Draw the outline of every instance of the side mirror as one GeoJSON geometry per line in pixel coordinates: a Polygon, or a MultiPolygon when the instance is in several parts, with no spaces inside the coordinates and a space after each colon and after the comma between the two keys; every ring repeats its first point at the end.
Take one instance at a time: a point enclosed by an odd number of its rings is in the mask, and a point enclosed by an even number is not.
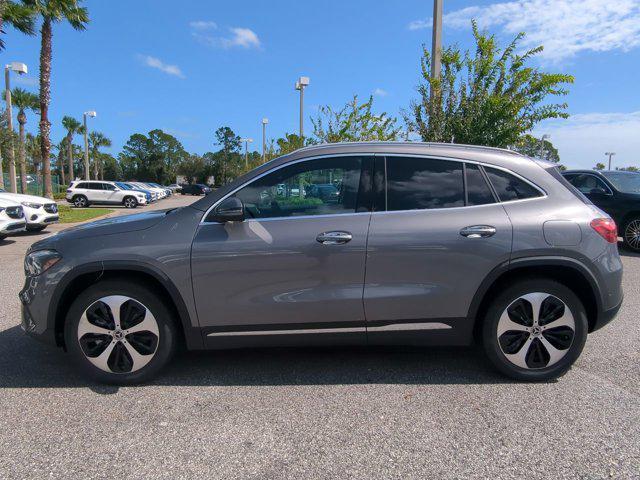
{"type": "Polygon", "coordinates": [[[213,211],[213,221],[223,222],[244,221],[244,206],[242,201],[236,197],[228,197],[219,204],[213,211]]]}

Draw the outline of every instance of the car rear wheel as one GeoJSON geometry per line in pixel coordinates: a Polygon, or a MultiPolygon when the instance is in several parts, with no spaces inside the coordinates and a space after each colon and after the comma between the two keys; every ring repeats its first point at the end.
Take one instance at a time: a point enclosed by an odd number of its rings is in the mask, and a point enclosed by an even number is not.
{"type": "Polygon", "coordinates": [[[78,195],[73,198],[73,203],[75,207],[80,208],[85,208],[89,206],[89,203],[87,197],[83,195],[78,195]]]}
{"type": "Polygon", "coordinates": [[[139,205],[135,197],[128,196],[124,198],[123,203],[124,207],[132,209],[135,208],[139,205]]]}
{"type": "Polygon", "coordinates": [[[503,373],[518,380],[533,381],[544,381],[554,379],[566,373],[579,356],[585,344],[588,330],[587,316],[583,305],[574,292],[562,284],[550,279],[530,279],[515,283],[500,294],[491,304],[484,319],[483,326],[483,344],[485,352],[494,365],[503,373]]]}
{"type": "Polygon", "coordinates": [[[638,218],[633,218],[626,223],[623,230],[623,237],[624,245],[628,248],[636,252],[640,252],[640,218],[636,217],[638,218]]]}
{"type": "Polygon", "coordinates": [[[66,318],[64,335],[67,349],[80,369],[91,378],[106,383],[126,385],[143,382],[152,379],[170,359],[175,349],[176,329],[171,317],[169,309],[153,291],[132,282],[107,280],[93,285],[79,295],[70,308],[66,318]]]}

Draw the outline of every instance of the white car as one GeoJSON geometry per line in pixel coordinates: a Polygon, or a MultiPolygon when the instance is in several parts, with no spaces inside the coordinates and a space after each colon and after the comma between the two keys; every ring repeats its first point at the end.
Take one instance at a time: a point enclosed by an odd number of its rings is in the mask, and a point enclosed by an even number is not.
{"type": "Polygon", "coordinates": [[[29,231],[42,231],[47,225],[59,222],[58,208],[56,203],[48,198],[23,194],[18,194],[10,193],[0,189],[0,199],[7,199],[21,204],[24,211],[26,223],[26,229],[29,231]]]}
{"type": "Polygon", "coordinates": [[[4,239],[8,235],[23,231],[26,229],[26,223],[22,206],[17,202],[7,199],[0,198],[0,240],[4,239]]]}
{"type": "Polygon", "coordinates": [[[165,198],[167,195],[167,191],[166,193],[165,189],[152,186],[152,185],[140,182],[126,182],[138,188],[145,189],[154,192],[158,194],[158,198],[161,199],[165,198]]]}
{"type": "Polygon", "coordinates": [[[107,181],[80,181],[73,181],[66,191],[66,200],[79,208],[87,207],[92,204],[115,205],[122,205],[127,208],[135,208],[139,205],[147,205],[147,199],[145,193],[131,190],[125,190],[117,186],[115,182],[107,181]]]}

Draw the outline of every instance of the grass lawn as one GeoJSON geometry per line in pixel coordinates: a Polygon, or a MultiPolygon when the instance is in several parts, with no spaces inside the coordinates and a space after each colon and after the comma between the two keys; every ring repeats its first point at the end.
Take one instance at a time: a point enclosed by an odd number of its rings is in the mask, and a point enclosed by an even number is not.
{"type": "Polygon", "coordinates": [[[58,206],[59,211],[60,223],[75,223],[84,221],[110,213],[114,210],[106,208],[77,208],[62,204],[58,206]]]}

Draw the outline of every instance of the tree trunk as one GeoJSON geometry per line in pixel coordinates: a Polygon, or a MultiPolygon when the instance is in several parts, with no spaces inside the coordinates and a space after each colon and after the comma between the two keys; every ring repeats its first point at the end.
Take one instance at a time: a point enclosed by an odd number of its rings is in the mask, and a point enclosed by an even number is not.
{"type": "Polygon", "coordinates": [[[93,165],[94,175],[94,179],[96,180],[100,179],[98,178],[99,172],[99,168],[97,154],[96,152],[93,152],[93,165]]]}
{"type": "Polygon", "coordinates": [[[22,193],[25,194],[27,193],[27,183],[26,160],[26,148],[25,129],[26,117],[24,112],[20,112],[18,116],[19,130],[19,140],[20,142],[18,155],[20,172],[22,193]]]}
{"type": "Polygon", "coordinates": [[[73,152],[72,137],[69,133],[66,138],[67,142],[67,150],[68,168],[68,172],[69,184],[75,179],[74,175],[73,160],[73,152]]]}
{"type": "Polygon", "coordinates": [[[50,85],[51,71],[52,49],[52,26],[51,19],[45,17],[41,29],[40,75],[40,112],[41,116],[40,121],[41,149],[43,166],[44,188],[44,195],[49,198],[53,198],[51,173],[50,162],[50,131],[51,125],[48,118],[48,113],[50,101],[50,85]]]}
{"type": "Polygon", "coordinates": [[[66,178],[64,162],[64,158],[61,159],[60,155],[58,155],[57,161],[58,165],[58,169],[60,173],[62,185],[68,185],[66,181],[66,178]]]}

